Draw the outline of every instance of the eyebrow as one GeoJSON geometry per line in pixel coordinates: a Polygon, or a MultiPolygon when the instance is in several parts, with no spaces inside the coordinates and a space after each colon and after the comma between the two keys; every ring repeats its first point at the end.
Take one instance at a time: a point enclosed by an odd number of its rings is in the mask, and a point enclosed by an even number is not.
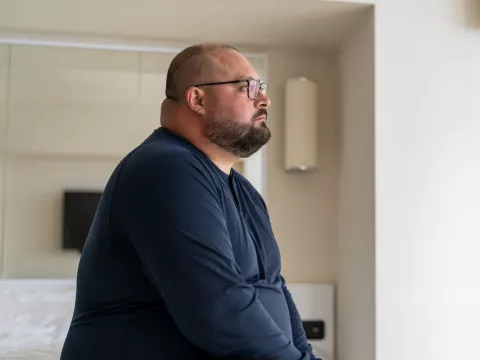
{"type": "Polygon", "coordinates": [[[261,79],[259,78],[255,78],[251,76],[241,75],[243,76],[238,77],[237,80],[240,80],[247,79],[261,81],[261,79]]]}

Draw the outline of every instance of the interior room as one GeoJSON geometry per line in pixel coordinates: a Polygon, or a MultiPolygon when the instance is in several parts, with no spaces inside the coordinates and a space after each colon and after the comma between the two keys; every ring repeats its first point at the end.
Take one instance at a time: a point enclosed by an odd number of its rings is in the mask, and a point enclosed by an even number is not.
{"type": "Polygon", "coordinates": [[[71,203],[78,191],[100,193],[110,172],[122,156],[157,126],[166,66],[175,53],[193,43],[209,41],[230,43],[244,52],[269,84],[269,125],[274,136],[260,153],[236,165],[265,198],[282,255],[283,271],[303,319],[321,324],[310,341],[322,359],[359,360],[389,360],[480,359],[478,344],[480,248],[479,125],[480,10],[477,0],[297,0],[223,2],[118,1],[0,0],[0,335],[0,359],[57,359],[71,313],[79,252],[75,241],[65,241],[64,227],[71,203]],[[293,91],[298,85],[310,101],[299,106],[293,91]],[[294,109],[310,110],[292,119],[288,114],[294,109]],[[300,133],[309,139],[300,143],[296,136],[300,133]]]}
{"type": "Polygon", "coordinates": [[[72,4],[58,0],[50,0],[44,3],[4,1],[0,13],[0,126],[1,131],[0,198],[0,357],[20,353],[30,359],[57,359],[71,315],[76,275],[83,233],[74,227],[85,229],[96,205],[108,177],[121,159],[159,126],[159,115],[169,63],[182,48],[198,42],[221,42],[233,45],[243,52],[269,86],[269,126],[273,135],[269,144],[253,156],[236,164],[236,169],[246,176],[265,199],[282,256],[283,271],[304,320],[321,321],[324,333],[320,339],[312,339],[313,347],[324,360],[373,360],[375,347],[374,276],[375,253],[374,229],[374,8],[370,1],[323,1],[233,2],[227,7],[212,1],[198,3],[187,1],[185,7],[164,1],[119,1],[113,8],[109,2],[89,0],[72,4]],[[307,105],[286,84],[297,80],[295,91],[314,91],[314,100],[307,105]],[[314,84],[313,90],[302,87],[305,80],[314,84]],[[26,325],[34,327],[36,332],[26,329],[26,325]],[[300,167],[309,162],[308,170],[300,167]]]}

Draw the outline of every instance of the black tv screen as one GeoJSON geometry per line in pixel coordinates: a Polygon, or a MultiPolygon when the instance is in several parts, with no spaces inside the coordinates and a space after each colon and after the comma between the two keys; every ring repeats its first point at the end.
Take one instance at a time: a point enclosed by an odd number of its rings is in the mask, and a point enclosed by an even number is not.
{"type": "Polygon", "coordinates": [[[102,193],[99,191],[65,191],[63,199],[63,249],[76,249],[82,252],[84,245],[98,206],[102,193]]]}

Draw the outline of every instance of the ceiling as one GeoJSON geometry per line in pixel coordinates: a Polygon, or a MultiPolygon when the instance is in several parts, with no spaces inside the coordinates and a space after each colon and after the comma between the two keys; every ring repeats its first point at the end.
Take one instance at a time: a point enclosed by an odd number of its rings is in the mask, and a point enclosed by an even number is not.
{"type": "Polygon", "coordinates": [[[208,41],[223,42],[239,45],[262,46],[270,45],[297,46],[321,46],[328,47],[337,46],[351,27],[367,10],[369,1],[350,0],[354,2],[311,0],[244,0],[240,1],[214,0],[132,0],[0,0],[0,29],[3,34],[36,34],[117,38],[128,40],[160,41],[164,40],[186,42],[208,41]]]}

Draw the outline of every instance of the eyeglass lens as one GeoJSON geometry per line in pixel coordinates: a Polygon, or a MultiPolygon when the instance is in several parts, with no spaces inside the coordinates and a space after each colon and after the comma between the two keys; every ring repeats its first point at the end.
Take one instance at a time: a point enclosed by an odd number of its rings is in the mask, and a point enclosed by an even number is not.
{"type": "Polygon", "coordinates": [[[251,99],[253,100],[257,98],[258,94],[259,86],[259,82],[257,81],[251,80],[249,83],[249,94],[251,99]]]}
{"type": "Polygon", "coordinates": [[[260,83],[259,81],[254,80],[250,80],[249,83],[249,97],[253,100],[255,100],[258,96],[258,92],[261,91],[265,94],[266,94],[267,86],[268,85],[264,83],[260,83]]]}

